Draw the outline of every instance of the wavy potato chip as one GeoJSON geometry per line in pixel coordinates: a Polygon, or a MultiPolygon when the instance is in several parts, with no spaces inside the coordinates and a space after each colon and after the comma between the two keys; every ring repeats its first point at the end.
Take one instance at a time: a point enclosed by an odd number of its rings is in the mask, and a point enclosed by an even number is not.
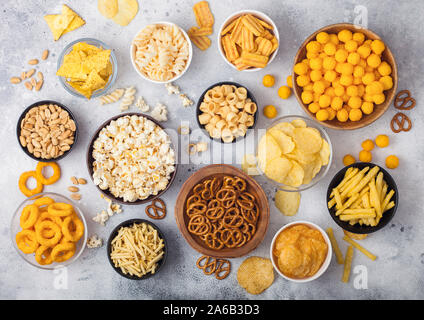
{"type": "Polygon", "coordinates": [[[299,192],[289,192],[281,190],[278,190],[275,195],[275,204],[277,208],[278,208],[280,212],[287,216],[291,216],[295,215],[298,211],[300,203],[301,196],[299,192]]]}
{"type": "Polygon", "coordinates": [[[260,169],[264,172],[268,162],[273,159],[281,156],[282,152],[278,144],[275,140],[270,134],[267,133],[263,136],[262,136],[259,142],[258,151],[258,164],[260,169]]]}
{"type": "Polygon", "coordinates": [[[316,132],[311,128],[295,128],[293,138],[296,144],[297,149],[301,151],[309,154],[319,152],[321,148],[322,144],[322,140],[321,136],[317,136],[316,132]]]}
{"type": "Polygon", "coordinates": [[[304,171],[297,161],[291,160],[290,160],[292,164],[292,168],[284,179],[283,183],[289,186],[295,187],[299,187],[303,182],[304,176],[304,171]]]}
{"type": "Polygon", "coordinates": [[[271,129],[270,128],[269,133],[275,140],[278,144],[283,154],[286,154],[292,152],[295,147],[295,144],[290,136],[286,135],[283,131],[276,129],[271,129]]]}
{"type": "Polygon", "coordinates": [[[324,138],[322,141],[322,146],[319,153],[320,157],[321,157],[322,163],[323,166],[328,164],[329,162],[331,151],[330,152],[330,147],[328,143],[324,138]]]}
{"type": "Polygon", "coordinates": [[[118,12],[118,0],[98,0],[98,9],[101,14],[105,17],[109,19],[113,18],[118,12]]]}
{"type": "Polygon", "coordinates": [[[240,286],[245,289],[248,293],[255,294],[259,294],[271,286],[274,280],[274,272],[272,263],[270,259],[253,256],[246,259],[240,266],[237,272],[237,280],[240,286]]]}
{"type": "Polygon", "coordinates": [[[291,123],[294,127],[299,128],[306,128],[307,126],[306,122],[304,120],[300,119],[293,119],[291,123]]]}
{"type": "Polygon", "coordinates": [[[270,130],[276,129],[281,131],[290,137],[293,137],[295,126],[294,126],[290,123],[286,122],[282,122],[273,126],[270,130]]]}
{"type": "Polygon", "coordinates": [[[286,176],[288,175],[292,168],[292,162],[284,156],[280,156],[282,157],[275,158],[267,162],[265,169],[265,175],[269,178],[279,183],[284,183],[286,176]]]}
{"type": "Polygon", "coordinates": [[[138,4],[137,0],[118,0],[118,11],[116,15],[112,17],[112,20],[116,23],[122,26],[127,26],[134,18],[138,12],[138,4]]]}

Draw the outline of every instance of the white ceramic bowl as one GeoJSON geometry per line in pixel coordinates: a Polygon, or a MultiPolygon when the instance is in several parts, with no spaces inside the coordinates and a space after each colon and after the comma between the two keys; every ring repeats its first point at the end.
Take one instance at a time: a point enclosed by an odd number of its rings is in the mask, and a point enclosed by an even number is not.
{"type": "MultiPolygon", "coordinates": [[[[221,26],[219,30],[217,40],[219,51],[223,59],[233,68],[238,71],[236,67],[227,59],[221,42],[221,34],[224,28],[240,16],[249,13],[258,18],[259,18],[269,24],[273,27],[272,33],[274,34],[278,41],[278,46],[276,50],[272,53],[267,64],[267,66],[273,61],[278,52],[280,44],[279,32],[275,24],[270,17],[263,13],[259,11],[248,9],[250,10],[244,10],[238,11],[229,16],[224,22],[221,26]]],[[[246,72],[253,72],[265,69],[263,68],[249,68],[241,71],[246,72]]]]}
{"type": "Polygon", "coordinates": [[[317,225],[311,222],[305,221],[295,221],[284,226],[277,231],[273,238],[270,249],[270,257],[275,270],[282,277],[290,281],[298,283],[302,283],[309,282],[318,278],[326,271],[330,263],[332,256],[332,248],[330,240],[328,236],[324,230],[317,225]],[[278,267],[276,262],[274,260],[273,250],[276,239],[281,232],[289,227],[295,225],[299,225],[297,224],[302,224],[315,229],[319,231],[322,235],[327,244],[328,248],[327,255],[322,265],[318,271],[312,276],[308,278],[296,279],[288,277],[281,272],[278,267]]]}
{"type": "Polygon", "coordinates": [[[15,212],[12,218],[11,225],[11,239],[14,247],[19,255],[28,263],[38,268],[51,270],[69,265],[76,261],[81,255],[85,248],[87,240],[87,226],[85,218],[82,212],[78,206],[72,201],[66,197],[62,195],[56,193],[48,192],[43,192],[45,193],[40,193],[25,199],[18,207],[15,212]],[[80,219],[83,223],[84,227],[84,234],[82,238],[76,243],[76,250],[74,255],[70,259],[60,263],[53,262],[52,264],[48,265],[40,265],[35,259],[35,254],[24,254],[17,246],[16,242],[15,237],[18,232],[22,230],[20,226],[20,218],[22,210],[25,206],[31,204],[35,198],[46,196],[51,198],[57,202],[62,202],[71,204],[74,208],[75,212],[80,219]]]}
{"type": "Polygon", "coordinates": [[[192,44],[190,39],[186,32],[180,27],[174,23],[161,21],[162,22],[158,22],[149,24],[150,25],[158,25],[177,26],[180,30],[185,38],[188,44],[189,48],[189,55],[185,69],[178,75],[171,79],[166,81],[159,81],[149,78],[140,71],[135,63],[136,46],[134,45],[134,41],[138,35],[147,25],[138,31],[134,37],[131,43],[130,50],[131,62],[136,72],[144,79],[153,83],[164,84],[172,82],[176,80],[182,76],[188,69],[191,63],[193,54],[192,44]]]}

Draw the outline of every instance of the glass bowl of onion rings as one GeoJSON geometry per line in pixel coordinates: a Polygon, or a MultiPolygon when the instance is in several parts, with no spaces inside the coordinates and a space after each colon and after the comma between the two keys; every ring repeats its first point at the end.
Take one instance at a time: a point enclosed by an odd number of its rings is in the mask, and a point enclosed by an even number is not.
{"type": "Polygon", "coordinates": [[[11,241],[18,254],[28,263],[38,268],[51,270],[70,265],[80,257],[86,245],[87,239],[87,226],[85,218],[81,210],[73,201],[62,195],[50,192],[45,192],[37,194],[26,199],[18,206],[11,220],[11,241]],[[49,208],[52,203],[54,205],[49,208]]]}

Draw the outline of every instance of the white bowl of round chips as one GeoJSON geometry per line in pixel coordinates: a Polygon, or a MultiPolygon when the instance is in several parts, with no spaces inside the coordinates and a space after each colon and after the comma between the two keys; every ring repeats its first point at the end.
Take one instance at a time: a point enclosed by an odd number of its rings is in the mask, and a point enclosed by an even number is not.
{"type": "Polygon", "coordinates": [[[306,117],[294,115],[280,117],[273,122],[260,137],[257,143],[256,150],[259,171],[271,182],[279,189],[289,192],[299,192],[310,188],[319,182],[327,174],[332,162],[332,145],[329,137],[325,130],[316,122],[306,117]]]}

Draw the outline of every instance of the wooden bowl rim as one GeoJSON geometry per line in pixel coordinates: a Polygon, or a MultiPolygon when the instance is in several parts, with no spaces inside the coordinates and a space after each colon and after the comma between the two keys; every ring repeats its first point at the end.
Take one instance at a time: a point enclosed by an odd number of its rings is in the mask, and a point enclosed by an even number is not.
{"type": "MultiPolygon", "coordinates": [[[[301,99],[301,87],[298,86],[295,80],[297,75],[292,71],[293,90],[298,102],[307,115],[316,121],[320,122],[322,125],[332,129],[341,130],[353,130],[365,127],[371,124],[380,118],[389,108],[396,94],[398,83],[398,73],[396,60],[392,52],[385,42],[385,51],[387,51],[387,55],[392,61],[390,64],[392,68],[393,87],[389,90],[385,100],[377,113],[375,109],[370,115],[364,115],[360,121],[354,122],[351,121],[343,123],[335,121],[326,121],[322,122],[317,120],[315,116],[311,113],[301,99]]],[[[310,41],[320,32],[328,31],[334,28],[339,27],[347,28],[352,31],[353,29],[367,33],[376,39],[381,39],[381,37],[373,31],[367,28],[356,28],[356,25],[349,23],[337,23],[335,24],[327,25],[317,30],[306,38],[299,48],[295,56],[293,66],[300,60],[300,54],[303,48],[305,48],[307,43],[310,41]]]]}
{"type": "Polygon", "coordinates": [[[270,210],[267,196],[261,186],[252,178],[239,169],[233,166],[225,164],[211,164],[200,169],[191,175],[183,184],[176,200],[174,213],[177,225],[181,233],[189,245],[198,252],[204,255],[220,258],[236,258],[244,256],[259,246],[265,237],[269,224],[270,210]],[[257,226],[257,230],[253,238],[248,243],[241,247],[221,250],[213,250],[197,242],[192,235],[188,232],[186,224],[184,220],[184,209],[186,200],[193,186],[201,180],[202,180],[207,178],[214,174],[203,175],[204,171],[211,168],[221,172],[224,174],[230,174],[239,176],[245,179],[248,183],[255,191],[260,199],[262,197],[264,205],[261,209],[261,224],[257,226]]]}
{"type": "MultiPolygon", "coordinates": [[[[93,161],[92,153],[93,145],[95,140],[98,136],[99,132],[112,121],[122,117],[135,115],[144,117],[150,120],[166,132],[165,128],[156,120],[150,116],[142,113],[136,112],[127,112],[129,113],[124,113],[114,116],[103,122],[101,126],[96,130],[91,139],[87,149],[86,158],[86,162],[89,175],[94,184],[92,163],[93,161]]],[[[125,205],[138,205],[150,202],[162,196],[169,188],[175,179],[177,173],[178,165],[176,158],[175,169],[173,173],[172,173],[166,188],[161,191],[156,195],[152,195],[145,199],[132,202],[126,202],[121,198],[116,197],[111,194],[108,190],[104,190],[100,189],[98,185],[95,185],[98,190],[106,197],[112,199],[116,202],[125,205]]],[[[171,147],[175,152],[176,150],[173,145],[171,140],[171,147]]]]}

